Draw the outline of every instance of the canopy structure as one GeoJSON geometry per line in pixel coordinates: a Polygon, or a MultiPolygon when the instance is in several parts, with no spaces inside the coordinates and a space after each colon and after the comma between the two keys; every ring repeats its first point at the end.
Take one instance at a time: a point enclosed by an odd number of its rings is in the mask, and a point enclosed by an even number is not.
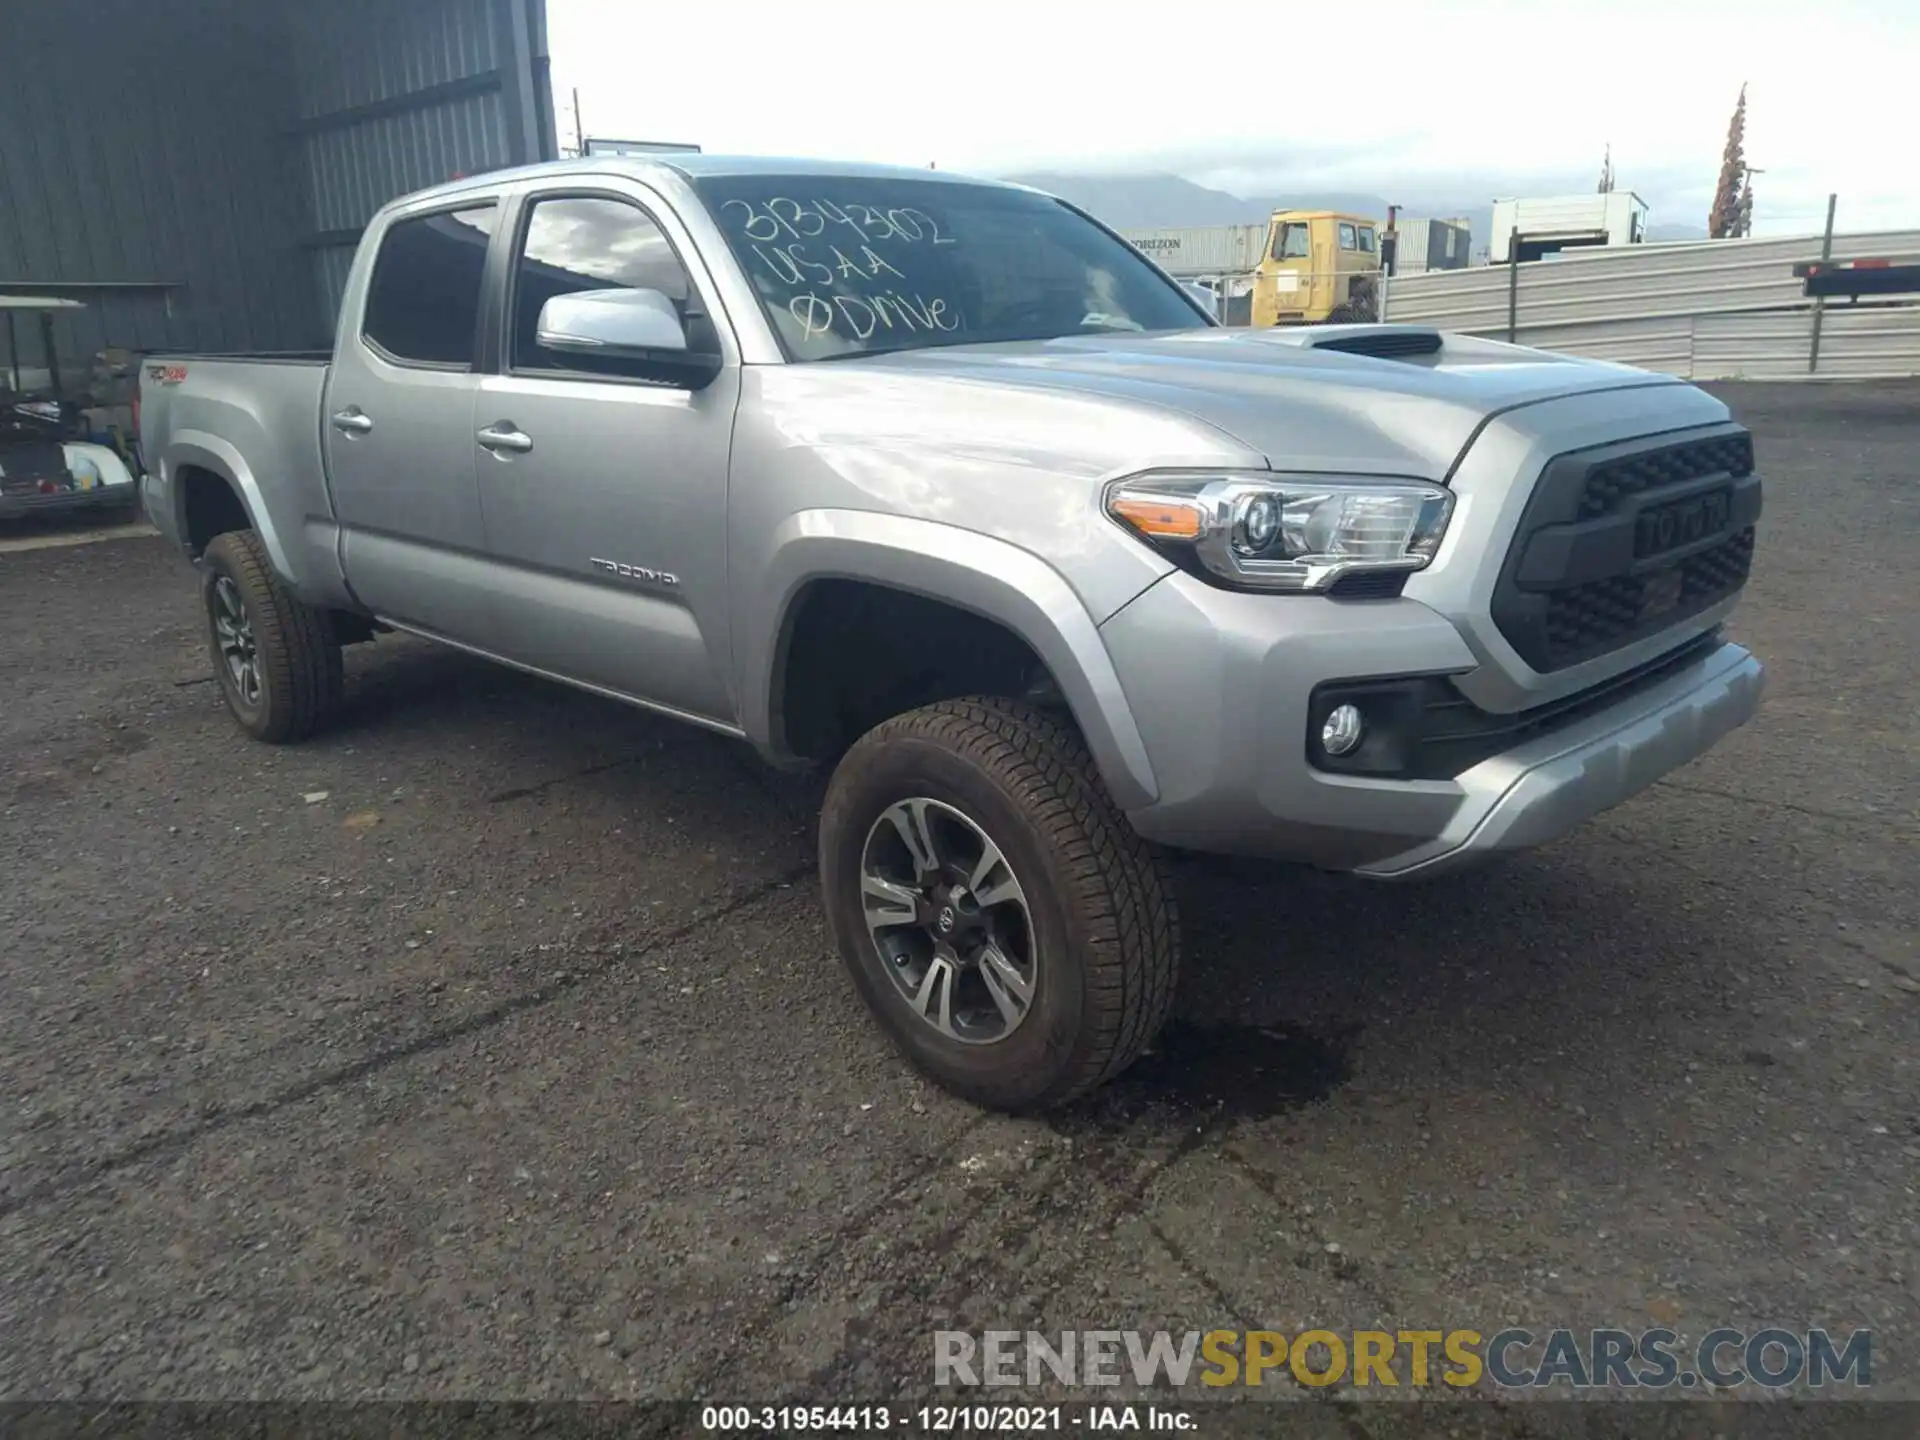
{"type": "Polygon", "coordinates": [[[53,359],[52,314],[57,311],[85,309],[83,301],[45,296],[0,294],[0,313],[4,313],[4,330],[6,341],[6,373],[12,390],[17,392],[21,389],[15,316],[19,312],[38,313],[41,317],[43,344],[49,360],[49,371],[56,395],[59,387],[57,363],[53,359]]]}

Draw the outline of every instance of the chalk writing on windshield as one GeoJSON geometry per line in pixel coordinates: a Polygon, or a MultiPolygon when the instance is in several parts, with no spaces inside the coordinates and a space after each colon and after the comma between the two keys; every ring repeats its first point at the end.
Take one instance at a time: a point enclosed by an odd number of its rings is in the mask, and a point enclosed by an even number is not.
{"type": "Polygon", "coordinates": [[[761,201],[728,198],[719,209],[747,242],[762,277],[784,295],[784,307],[797,326],[800,342],[833,335],[864,342],[883,332],[953,332],[963,321],[951,298],[914,282],[908,272],[916,268],[906,252],[927,253],[956,243],[934,217],[915,207],[878,207],[818,198],[806,200],[774,195],[761,201]]]}

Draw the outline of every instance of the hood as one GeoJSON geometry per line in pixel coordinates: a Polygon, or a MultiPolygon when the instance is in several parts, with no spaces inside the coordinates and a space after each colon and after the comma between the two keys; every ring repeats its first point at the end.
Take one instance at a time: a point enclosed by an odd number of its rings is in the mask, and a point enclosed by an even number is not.
{"type": "Polygon", "coordinates": [[[1342,469],[1443,479],[1486,418],[1517,406],[1582,392],[1686,383],[1675,378],[1616,365],[1412,327],[1372,326],[1238,330],[1225,327],[1167,334],[1113,335],[905,351],[835,363],[835,367],[980,383],[1031,391],[1062,391],[1181,413],[1263,454],[1272,469],[1342,469]],[[1379,336],[1426,343],[1404,347],[1428,350],[1392,358],[1325,348],[1379,336]]]}

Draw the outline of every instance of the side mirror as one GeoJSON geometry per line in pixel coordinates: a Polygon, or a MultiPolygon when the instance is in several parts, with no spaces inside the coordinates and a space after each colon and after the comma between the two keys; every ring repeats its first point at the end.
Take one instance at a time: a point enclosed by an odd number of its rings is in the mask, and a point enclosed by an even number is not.
{"type": "Polygon", "coordinates": [[[671,300],[662,292],[650,289],[609,289],[577,292],[553,297],[542,306],[536,326],[536,343],[543,349],[564,354],[618,358],[677,360],[687,357],[688,341],[685,328],[671,300]]]}

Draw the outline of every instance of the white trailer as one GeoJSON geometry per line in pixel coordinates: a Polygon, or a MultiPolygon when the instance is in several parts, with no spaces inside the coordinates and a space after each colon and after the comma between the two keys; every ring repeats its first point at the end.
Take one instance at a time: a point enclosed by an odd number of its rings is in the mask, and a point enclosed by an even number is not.
{"type": "Polygon", "coordinates": [[[1256,224],[1123,230],[1119,233],[1173,276],[1185,280],[1212,280],[1248,274],[1257,267],[1264,255],[1268,224],[1256,224]]]}
{"type": "Polygon", "coordinates": [[[1545,199],[1498,199],[1494,202],[1489,250],[1492,264],[1508,263],[1517,236],[1519,260],[1533,261],[1563,249],[1642,243],[1648,206],[1634,193],[1616,191],[1545,199]]]}

